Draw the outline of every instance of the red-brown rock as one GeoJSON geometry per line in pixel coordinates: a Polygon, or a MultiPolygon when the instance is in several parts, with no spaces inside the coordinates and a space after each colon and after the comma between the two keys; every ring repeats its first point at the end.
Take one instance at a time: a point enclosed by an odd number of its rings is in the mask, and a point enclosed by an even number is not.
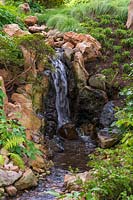
{"type": "Polygon", "coordinates": [[[128,17],[126,25],[127,28],[133,30],[133,0],[130,0],[130,2],[128,8],[128,17]]]}
{"type": "Polygon", "coordinates": [[[4,26],[3,31],[7,34],[12,37],[15,36],[22,36],[30,33],[26,31],[24,31],[21,29],[20,28],[18,25],[19,24],[8,24],[4,26]]]}
{"type": "Polygon", "coordinates": [[[39,19],[35,16],[27,16],[29,17],[25,18],[24,23],[28,26],[32,26],[36,24],[37,24],[38,20],[39,19]]]}

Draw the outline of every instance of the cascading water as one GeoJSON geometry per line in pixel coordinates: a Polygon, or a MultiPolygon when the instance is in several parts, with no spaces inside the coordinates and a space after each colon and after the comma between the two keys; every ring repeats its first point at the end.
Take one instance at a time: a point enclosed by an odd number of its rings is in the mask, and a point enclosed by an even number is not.
{"type": "Polygon", "coordinates": [[[61,52],[57,51],[57,58],[55,58],[51,59],[52,64],[55,69],[55,70],[52,74],[52,76],[56,92],[56,107],[58,118],[58,128],[62,127],[65,124],[69,122],[70,122],[70,111],[69,106],[68,93],[67,76],[65,66],[63,62],[61,60],[61,56],[62,56],[61,52]]]}

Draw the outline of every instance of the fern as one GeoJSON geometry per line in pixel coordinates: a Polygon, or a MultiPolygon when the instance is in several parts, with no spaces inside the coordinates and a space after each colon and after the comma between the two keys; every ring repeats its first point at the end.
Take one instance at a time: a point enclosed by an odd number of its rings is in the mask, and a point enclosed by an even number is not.
{"type": "Polygon", "coordinates": [[[14,153],[10,153],[7,155],[9,155],[15,165],[19,166],[22,170],[23,169],[25,168],[24,163],[24,162],[20,156],[18,154],[14,153]]]}
{"type": "Polygon", "coordinates": [[[26,141],[25,140],[23,137],[19,136],[14,136],[6,140],[4,147],[4,148],[8,150],[16,147],[26,141]]]}
{"type": "Polygon", "coordinates": [[[1,155],[0,156],[0,167],[2,165],[3,166],[5,161],[4,157],[1,155]]]}

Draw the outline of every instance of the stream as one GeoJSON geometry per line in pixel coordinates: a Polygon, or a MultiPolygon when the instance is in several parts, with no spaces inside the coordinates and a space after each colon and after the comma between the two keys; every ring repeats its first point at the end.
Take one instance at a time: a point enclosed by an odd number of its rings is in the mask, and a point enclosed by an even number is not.
{"type": "Polygon", "coordinates": [[[88,155],[89,154],[93,151],[96,146],[95,147],[95,142],[86,136],[82,136],[84,137],[80,137],[80,139],[76,140],[65,140],[64,143],[64,151],[60,153],[56,153],[53,159],[54,165],[54,167],[49,171],[51,171],[50,175],[44,176],[40,176],[39,183],[37,187],[19,194],[14,198],[7,198],[7,200],[53,200],[57,199],[53,196],[47,193],[47,191],[51,191],[53,190],[57,192],[61,193],[65,190],[64,183],[64,175],[70,173],[69,168],[71,165],[72,169],[78,168],[80,173],[90,169],[87,167],[88,155]]]}
{"type": "MultiPolygon", "coordinates": [[[[63,138],[63,150],[59,152],[54,152],[53,160],[54,164],[54,167],[50,170],[50,174],[46,176],[41,175],[39,179],[39,183],[37,187],[27,191],[21,192],[23,193],[18,194],[18,196],[14,198],[9,198],[7,199],[18,200],[52,200],[56,199],[55,197],[47,193],[49,191],[53,190],[57,192],[61,193],[65,190],[64,183],[64,175],[70,173],[69,168],[75,169],[78,168],[79,172],[83,172],[90,169],[87,167],[87,163],[89,159],[88,156],[94,149],[96,146],[94,141],[92,141],[90,137],[80,133],[80,131],[75,128],[75,132],[78,136],[77,139],[71,140],[66,139],[68,138],[63,138]]],[[[57,58],[52,59],[51,61],[55,69],[52,73],[52,77],[56,93],[55,102],[56,109],[57,113],[57,118],[58,123],[57,130],[57,138],[59,135],[58,130],[66,124],[70,123],[71,124],[70,110],[69,105],[68,92],[67,75],[66,71],[65,66],[60,59],[61,53],[57,51],[57,58]]],[[[67,137],[67,132],[67,131],[70,132],[64,128],[64,132],[65,132],[67,137]]]]}

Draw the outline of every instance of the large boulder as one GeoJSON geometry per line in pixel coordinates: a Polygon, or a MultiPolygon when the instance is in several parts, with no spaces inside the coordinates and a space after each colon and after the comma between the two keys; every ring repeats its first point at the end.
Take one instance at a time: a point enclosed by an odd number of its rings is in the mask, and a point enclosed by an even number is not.
{"type": "Polygon", "coordinates": [[[31,169],[27,169],[26,171],[20,179],[15,183],[15,188],[16,186],[17,190],[22,190],[27,189],[32,187],[37,186],[37,181],[38,181],[36,177],[32,171],[31,169]]]}
{"type": "Polygon", "coordinates": [[[115,108],[114,110],[115,106],[113,102],[114,101],[110,101],[106,104],[105,104],[101,113],[100,119],[100,123],[104,126],[102,127],[109,127],[115,120],[115,108]]]}
{"type": "Polygon", "coordinates": [[[106,88],[106,84],[105,86],[106,81],[106,77],[104,75],[100,74],[98,74],[91,76],[89,79],[89,85],[93,87],[98,89],[105,90],[106,88]]]}
{"type": "Polygon", "coordinates": [[[77,173],[76,175],[66,174],[64,178],[64,183],[68,191],[70,192],[74,190],[79,190],[81,186],[80,187],[80,183],[79,186],[77,183],[79,180],[83,182],[81,183],[84,183],[92,179],[92,176],[90,172],[86,171],[82,173],[77,173]]]}
{"type": "MultiPolygon", "coordinates": [[[[40,130],[42,123],[41,125],[41,120],[36,116],[33,110],[32,104],[32,100],[26,96],[22,94],[14,93],[12,96],[12,100],[15,104],[19,106],[18,112],[22,113],[21,114],[21,116],[22,117],[18,118],[21,123],[26,129],[26,134],[28,139],[31,139],[32,135],[33,134],[34,134],[40,130]]],[[[11,118],[15,119],[13,118],[17,117],[16,114],[16,112],[15,114],[13,109],[11,113],[10,111],[10,118],[11,118]],[[12,112],[12,116],[11,114],[12,112]]]]}
{"type": "Polygon", "coordinates": [[[80,89],[86,86],[87,85],[87,81],[88,77],[89,76],[87,71],[85,69],[83,56],[81,52],[76,52],[74,56],[73,69],[74,74],[76,81],[78,89],[80,89]]]}
{"type": "Polygon", "coordinates": [[[88,34],[80,34],[73,32],[66,32],[64,35],[64,41],[65,43],[68,42],[74,45],[77,50],[81,52],[85,61],[94,60],[98,57],[101,56],[100,50],[101,48],[101,44],[94,38],[90,35],[88,34]]]}
{"type": "Polygon", "coordinates": [[[0,169],[0,187],[3,186],[8,186],[12,184],[16,181],[22,176],[22,172],[18,172],[18,173],[14,171],[11,171],[0,169]]]}
{"type": "Polygon", "coordinates": [[[128,17],[126,25],[127,28],[133,30],[133,0],[130,0],[130,2],[128,8],[128,17]]]}
{"type": "Polygon", "coordinates": [[[99,120],[100,114],[102,110],[104,105],[107,103],[108,99],[106,93],[104,91],[96,89],[94,89],[88,86],[84,87],[79,93],[77,107],[77,113],[78,121],[80,124],[88,122],[93,122],[91,123],[98,122],[99,120]]]}
{"type": "Polygon", "coordinates": [[[78,137],[78,133],[77,133],[75,125],[71,123],[66,123],[68,124],[64,124],[58,131],[58,133],[59,133],[61,137],[66,138],[71,140],[79,138],[78,137]]]}
{"type": "Polygon", "coordinates": [[[99,144],[101,148],[109,148],[116,144],[120,139],[120,131],[116,128],[115,128],[110,132],[108,128],[103,128],[105,129],[100,130],[97,135],[98,136],[99,144]]]}
{"type": "Polygon", "coordinates": [[[21,36],[29,34],[29,32],[28,31],[24,31],[20,28],[18,24],[8,24],[4,26],[3,31],[7,34],[12,37],[17,36],[21,36]]]}

